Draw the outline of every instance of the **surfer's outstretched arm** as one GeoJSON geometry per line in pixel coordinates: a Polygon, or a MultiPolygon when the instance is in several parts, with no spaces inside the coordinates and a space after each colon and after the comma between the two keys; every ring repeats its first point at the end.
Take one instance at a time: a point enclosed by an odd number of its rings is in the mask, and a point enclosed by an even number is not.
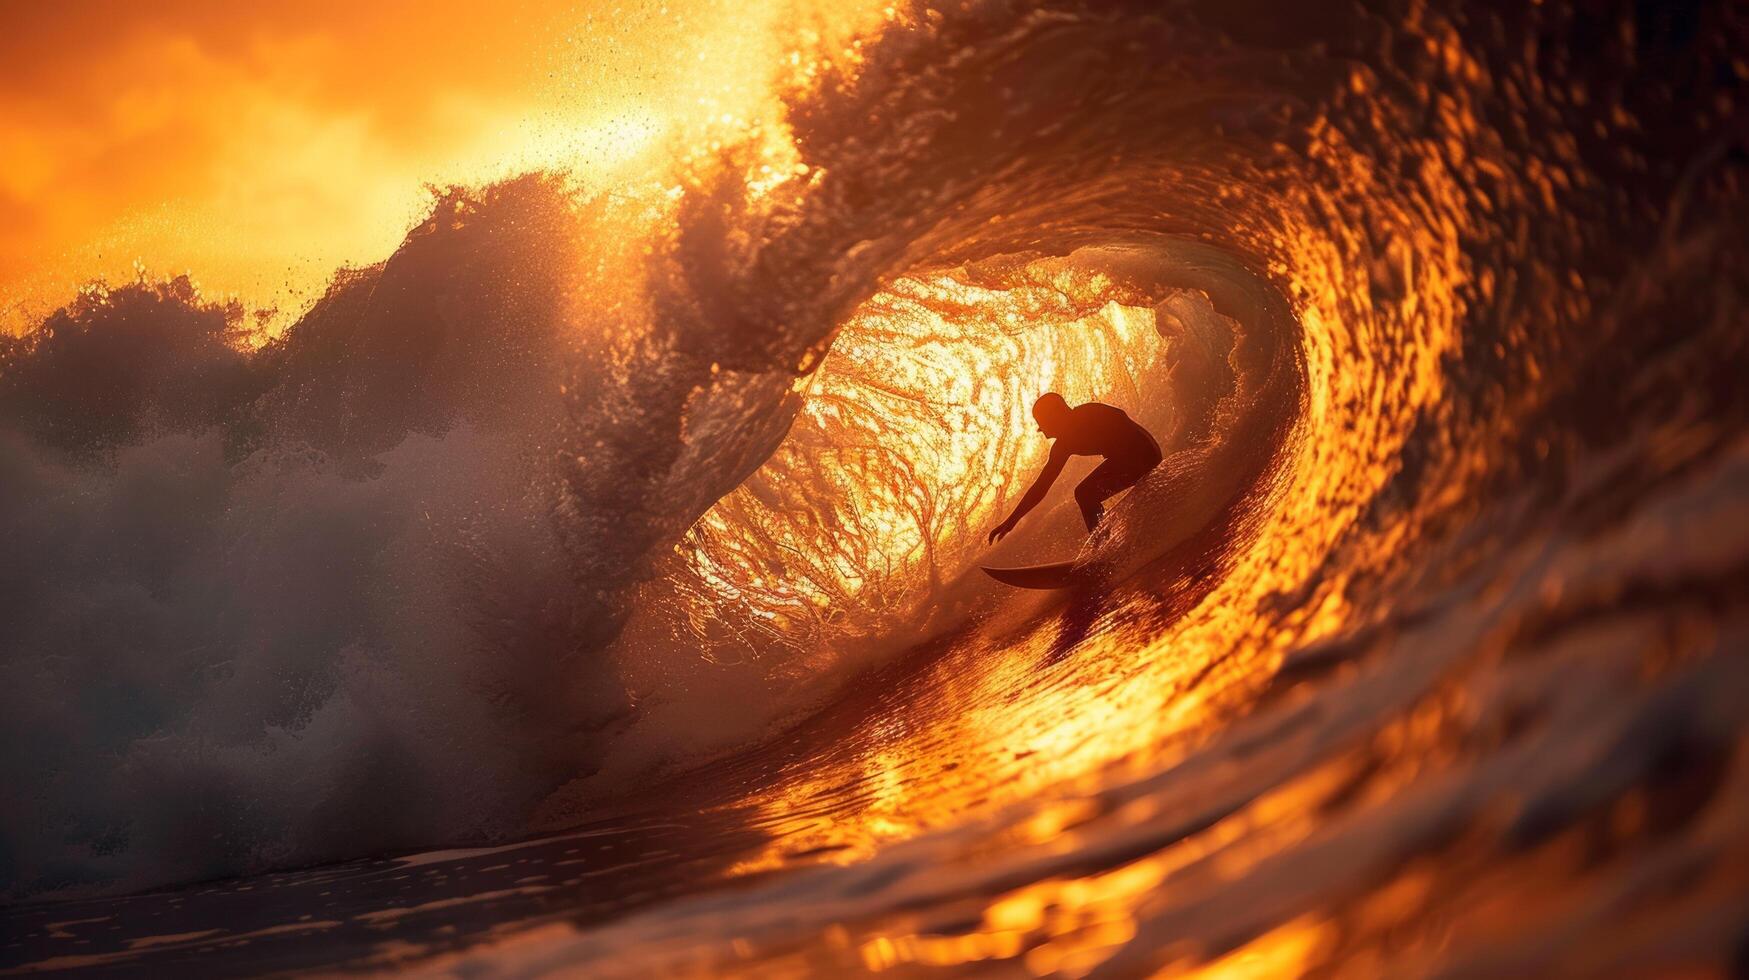
{"type": "Polygon", "coordinates": [[[993,544],[1011,532],[1020,519],[1037,506],[1042,501],[1065,466],[1069,453],[1062,451],[1060,445],[1053,448],[1046,464],[1009,516],[990,533],[988,540],[993,544]]]}

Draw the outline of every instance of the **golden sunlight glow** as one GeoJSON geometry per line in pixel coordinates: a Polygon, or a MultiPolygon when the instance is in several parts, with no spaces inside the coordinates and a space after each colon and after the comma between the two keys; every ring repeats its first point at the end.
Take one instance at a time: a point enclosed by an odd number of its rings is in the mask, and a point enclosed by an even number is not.
{"type": "MultiPolygon", "coordinates": [[[[786,865],[794,853],[825,853],[833,863],[864,860],[897,841],[955,824],[969,808],[1032,807],[1032,816],[1006,830],[1014,847],[1073,852],[1090,811],[1083,793],[1136,774],[1165,772],[1253,696],[1284,652],[1352,626],[1346,578],[1312,575],[1399,465],[1397,453],[1418,415],[1442,399],[1437,359],[1454,345],[1463,276],[1458,254],[1440,246],[1418,215],[1388,215],[1401,241],[1418,243],[1414,304],[1376,321],[1366,285],[1351,280],[1361,242],[1334,242],[1292,216],[1316,212],[1315,201],[1276,210],[1275,237],[1298,263],[1276,268],[1303,328],[1306,393],[1283,460],[1232,567],[1180,616],[1168,616],[1148,589],[1120,590],[1107,599],[1096,628],[1075,634],[1061,605],[1032,620],[1003,620],[959,634],[909,698],[906,725],[857,733],[857,750],[831,769],[795,774],[755,800],[775,835],[770,849],[738,867],[742,872],[786,865]],[[1367,331],[1387,330],[1411,337],[1412,362],[1380,363],[1367,331]],[[1316,590],[1286,615],[1260,613],[1262,603],[1312,582],[1316,590]],[[842,801],[823,817],[817,800],[842,801]]],[[[788,565],[750,572],[762,547],[738,537],[755,527],[805,554],[824,531],[784,523],[782,479],[809,461],[774,460],[765,485],[753,481],[696,529],[687,553],[716,602],[749,580],[792,599],[772,614],[771,636],[802,627],[816,609],[858,609],[865,596],[893,596],[869,555],[898,555],[920,567],[953,568],[999,502],[980,491],[1004,477],[1024,479],[1038,463],[1026,449],[1025,397],[1067,378],[1075,395],[1122,391],[1123,356],[1153,356],[1153,311],[1112,305],[1068,330],[1063,322],[1016,334],[1006,327],[1043,320],[1032,305],[1071,286],[981,294],[949,281],[900,282],[854,317],[815,386],[820,405],[801,422],[844,438],[860,424],[896,453],[956,521],[928,525],[915,502],[886,490],[880,468],[867,464],[840,489],[858,507],[839,563],[799,571],[788,565]],[[912,350],[949,349],[974,334],[981,352],[953,353],[958,371],[902,364],[912,350]],[[981,383],[1002,393],[950,422],[910,408],[918,403],[960,406],[981,383]],[[864,331],[881,339],[872,357],[857,344],[864,331]],[[835,398],[875,409],[834,409],[835,398]],[[952,399],[918,399],[922,391],[952,394],[952,399]]],[[[834,935],[870,971],[1009,959],[1036,975],[1083,975],[1109,959],[1176,898],[1167,880],[1179,875],[1227,880],[1314,833],[1319,803],[1353,778],[1352,760],[1338,759],[1298,777],[1224,820],[1151,856],[1106,872],[1043,881],[985,900],[978,928],[945,934],[926,922],[906,919],[834,935]]],[[[1228,952],[1185,946],[1155,966],[1177,974],[1242,977],[1291,974],[1314,960],[1327,939],[1325,923],[1295,920],[1228,952]]],[[[1391,561],[1402,528],[1385,523],[1348,568],[1380,567],[1391,561]]],[[[1457,190],[1434,181],[1436,203],[1456,210],[1457,190]]],[[[1089,280],[1079,286],[1095,296],[1108,284],[1089,280]]],[[[1428,754],[1407,752],[1410,767],[1428,754]]]]}
{"type": "Polygon", "coordinates": [[[239,296],[250,308],[273,308],[272,324],[284,325],[320,294],[337,267],[381,261],[430,205],[426,185],[475,184],[535,169],[569,172],[584,184],[663,182],[670,167],[645,155],[658,145],[707,146],[728,120],[769,124],[779,117],[773,86],[846,46],[852,30],[888,17],[881,4],[845,2],[810,15],[811,51],[787,52],[795,34],[768,29],[787,4],[689,0],[595,12],[556,0],[505,8],[448,0],[416,6],[268,0],[240,5],[24,5],[8,10],[0,41],[0,296],[0,331],[20,333],[90,280],[188,273],[209,297],[239,296]]]}
{"type": "Polygon", "coordinates": [[[1035,468],[1045,446],[1031,422],[1030,404],[1042,392],[1059,389],[1077,400],[1113,390],[1117,377],[1141,370],[1163,347],[1152,327],[1152,314],[1108,303],[1088,317],[1056,290],[1033,286],[1004,291],[975,287],[943,275],[929,280],[901,280],[853,314],[815,378],[808,402],[784,447],[757,473],[703,517],[681,549],[700,585],[701,615],[740,603],[779,643],[825,641],[880,633],[905,624],[946,581],[962,572],[996,511],[1025,488],[1010,481],[1035,468]],[[1039,317],[1054,308],[1068,318],[1039,317]]]}
{"type": "MultiPolygon", "coordinates": [[[[800,853],[849,864],[978,812],[1032,805],[999,843],[1047,854],[1075,847],[1095,790],[1167,771],[1267,684],[1285,652],[1355,625],[1349,578],[1390,564],[1403,531],[1388,514],[1360,535],[1353,528],[1402,464],[1401,445],[1442,401],[1440,358],[1454,349],[1467,283],[1459,239],[1418,212],[1381,212],[1382,237],[1410,243],[1397,263],[1413,301],[1374,311],[1364,242],[1337,240],[1305,218],[1328,206],[1317,187],[1256,203],[1234,186],[1230,206],[1269,228],[1251,230],[1294,259],[1266,269],[1297,317],[1293,425],[1225,566],[1193,584],[1189,572],[1115,584],[1088,623],[1059,596],[983,597],[964,587],[996,516],[1021,494],[1047,449],[1028,412],[1043,391],[1164,414],[1160,367],[1175,364],[1168,316],[1105,276],[1039,260],[1000,289],[962,269],[920,272],[888,282],[843,323],[786,440],[752,476],[715,504],[677,544],[649,588],[669,591],[641,613],[672,629],[689,656],[768,659],[799,675],[848,661],[879,641],[883,657],[935,640],[895,723],[859,729],[825,766],[771,780],[739,800],[771,835],[770,848],[735,863],[732,875],[784,866],[800,853]],[[1330,574],[1319,571],[1339,545],[1358,552],[1330,574]]],[[[17,330],[93,276],[128,278],[142,258],[157,272],[190,269],[209,295],[237,294],[286,318],[318,295],[337,266],[385,258],[430,198],[422,183],[484,182],[530,169],[565,171],[582,191],[613,187],[637,202],[626,236],[661,236],[683,191],[685,165],[735,147],[753,198],[776,198],[805,175],[774,92],[861,57],[856,30],[900,15],[877,1],[843,3],[793,32],[767,29],[787,4],[698,0],[597,19],[556,1],[532,8],[510,27],[499,10],[448,0],[412,19],[355,16],[347,4],[319,4],[277,33],[223,21],[172,32],[143,12],[109,23],[48,24],[49,14],[23,16],[39,60],[0,76],[0,330],[17,330]]],[[[1353,774],[1342,759],[1303,773],[1153,854],[1098,871],[1002,887],[951,936],[902,917],[836,937],[867,970],[1011,960],[1035,974],[1082,975],[1107,960],[1175,899],[1165,882],[1188,869],[1218,883],[1312,833],[1316,806],[1353,774]]],[[[1307,918],[1274,928],[1235,950],[1180,949],[1162,966],[1186,975],[1237,978],[1292,974],[1328,940],[1327,925],[1307,918]]],[[[1429,171],[1431,205],[1455,224],[1463,190],[1429,171]]],[[[634,278],[635,248],[605,256],[634,278]]],[[[1067,516],[1043,506],[1034,526],[1067,516]]]]}

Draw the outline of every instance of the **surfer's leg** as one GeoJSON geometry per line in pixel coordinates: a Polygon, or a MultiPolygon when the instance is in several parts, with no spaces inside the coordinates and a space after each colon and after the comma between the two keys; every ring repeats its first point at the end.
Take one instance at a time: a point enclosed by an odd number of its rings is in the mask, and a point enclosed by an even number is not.
{"type": "Polygon", "coordinates": [[[1105,500],[1132,487],[1154,467],[1158,460],[1141,460],[1107,459],[1076,487],[1075,497],[1088,530],[1092,532],[1103,517],[1105,500]]]}
{"type": "Polygon", "coordinates": [[[1103,502],[1129,484],[1124,481],[1124,468],[1115,460],[1106,460],[1076,487],[1074,494],[1088,531],[1092,533],[1104,514],[1103,502]]]}
{"type": "Polygon", "coordinates": [[[1099,501],[1089,499],[1080,492],[1086,485],[1082,484],[1077,490],[1076,498],[1087,529],[1090,533],[1094,530],[1103,516],[1103,506],[1099,501]]]}

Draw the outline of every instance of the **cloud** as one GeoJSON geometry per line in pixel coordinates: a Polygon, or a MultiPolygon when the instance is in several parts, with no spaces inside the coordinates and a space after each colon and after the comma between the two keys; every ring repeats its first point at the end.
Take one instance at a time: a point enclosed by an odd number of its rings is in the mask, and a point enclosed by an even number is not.
{"type": "Polygon", "coordinates": [[[0,38],[0,172],[0,332],[24,330],[92,278],[131,279],[136,261],[158,274],[190,273],[208,295],[241,294],[249,303],[293,312],[319,293],[337,266],[384,259],[428,202],[426,183],[483,183],[529,169],[577,166],[587,171],[618,167],[672,136],[768,102],[779,5],[731,0],[680,0],[593,13],[561,0],[515,5],[514,11],[464,0],[265,0],[251,4],[169,0],[148,5],[91,0],[10,10],[0,38]]]}
{"type": "Polygon", "coordinates": [[[15,58],[0,80],[0,144],[8,164],[0,180],[0,299],[0,310],[36,293],[48,305],[64,301],[76,283],[93,275],[125,278],[136,258],[161,271],[193,270],[210,291],[241,290],[260,297],[290,286],[314,289],[339,264],[376,260],[391,250],[424,203],[423,182],[469,178],[455,164],[546,97],[542,57],[510,29],[457,22],[457,11],[423,7],[419,17],[394,18],[380,6],[345,17],[338,4],[310,6],[296,21],[279,7],[210,10],[185,18],[100,5],[57,17],[32,10],[0,56],[15,58]],[[477,45],[471,56],[458,51],[458,37],[477,45]]]}

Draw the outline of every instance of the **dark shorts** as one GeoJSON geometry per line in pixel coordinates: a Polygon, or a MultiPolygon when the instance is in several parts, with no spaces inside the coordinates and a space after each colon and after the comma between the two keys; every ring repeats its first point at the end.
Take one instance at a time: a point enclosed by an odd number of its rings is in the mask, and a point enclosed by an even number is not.
{"type": "Polygon", "coordinates": [[[1078,498],[1087,497],[1095,501],[1102,501],[1134,485],[1159,464],[1162,459],[1157,453],[1134,458],[1109,458],[1103,462],[1078,485],[1076,493],[1078,498]]]}

